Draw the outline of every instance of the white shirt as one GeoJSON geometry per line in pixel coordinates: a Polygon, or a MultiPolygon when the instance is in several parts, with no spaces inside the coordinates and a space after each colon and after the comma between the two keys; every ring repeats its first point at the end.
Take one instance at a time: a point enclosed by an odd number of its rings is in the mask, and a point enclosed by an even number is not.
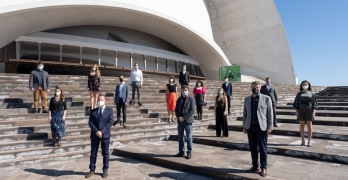
{"type": "Polygon", "coordinates": [[[186,70],[185,71],[184,69],[183,74],[185,74],[186,70]]]}
{"type": "Polygon", "coordinates": [[[143,84],[143,76],[142,71],[138,69],[139,70],[133,70],[131,71],[130,80],[131,85],[133,82],[134,81],[140,81],[141,85],[143,84]]]}
{"type": "Polygon", "coordinates": [[[266,85],[268,92],[270,90],[271,86],[272,85],[266,85]]]}

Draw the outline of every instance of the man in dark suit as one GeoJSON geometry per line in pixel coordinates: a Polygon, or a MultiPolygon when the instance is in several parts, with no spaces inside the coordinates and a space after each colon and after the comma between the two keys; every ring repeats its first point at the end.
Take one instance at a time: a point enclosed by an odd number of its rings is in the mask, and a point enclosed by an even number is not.
{"type": "Polygon", "coordinates": [[[228,111],[229,115],[231,113],[230,111],[230,107],[231,107],[230,103],[232,96],[232,82],[231,84],[228,80],[228,76],[225,76],[225,81],[222,85],[223,90],[225,91],[228,102],[228,111]]]}
{"type": "Polygon", "coordinates": [[[278,104],[278,99],[277,95],[276,90],[272,85],[271,83],[271,79],[267,77],[266,79],[266,83],[265,85],[261,87],[261,94],[264,94],[270,97],[272,101],[273,111],[273,126],[275,127],[279,127],[277,126],[276,111],[276,107],[278,104]]]}
{"type": "Polygon", "coordinates": [[[40,61],[37,65],[37,69],[32,71],[29,78],[29,89],[33,92],[34,100],[34,107],[35,109],[34,114],[37,114],[38,112],[39,98],[41,95],[42,109],[41,113],[48,113],[47,108],[47,93],[51,92],[50,91],[50,83],[49,76],[47,72],[43,70],[44,66],[45,65],[41,62],[40,61]]]}
{"type": "Polygon", "coordinates": [[[98,98],[98,104],[99,108],[94,108],[96,109],[91,110],[89,118],[89,125],[91,129],[91,135],[90,133],[91,143],[90,166],[89,165],[90,172],[84,178],[90,178],[95,173],[96,165],[96,161],[99,145],[101,142],[101,146],[103,158],[103,172],[102,177],[105,178],[108,176],[109,160],[109,147],[111,134],[110,129],[113,123],[113,110],[105,106],[106,101],[105,96],[101,95],[98,98]]]}
{"type": "Polygon", "coordinates": [[[191,96],[189,96],[189,87],[185,85],[181,88],[182,92],[181,97],[177,98],[175,113],[178,120],[178,135],[179,149],[179,153],[174,156],[179,157],[180,157],[184,156],[185,149],[184,138],[184,131],[186,131],[187,141],[187,159],[191,159],[192,149],[192,124],[194,121],[193,115],[195,111],[196,107],[195,99],[191,96]]]}
{"type": "Polygon", "coordinates": [[[258,149],[259,147],[260,156],[261,176],[265,177],[267,174],[266,167],[267,169],[267,144],[268,134],[272,133],[273,126],[272,128],[273,123],[272,102],[271,98],[265,95],[260,94],[261,84],[259,81],[253,81],[251,85],[252,95],[245,98],[244,102],[243,119],[243,132],[248,135],[249,148],[251,152],[252,162],[252,166],[249,171],[254,172],[259,171],[258,154],[258,149]]]}
{"type": "Polygon", "coordinates": [[[114,104],[116,105],[117,111],[117,121],[113,124],[114,126],[118,124],[116,123],[120,123],[121,113],[121,109],[122,107],[123,121],[123,126],[126,127],[127,109],[127,104],[129,96],[129,87],[124,81],[122,74],[119,78],[120,82],[116,87],[115,92],[114,104]]]}
{"type": "Polygon", "coordinates": [[[190,75],[188,71],[186,71],[186,65],[184,64],[182,68],[182,70],[179,75],[179,82],[181,86],[186,85],[188,85],[190,82],[190,75]]]}

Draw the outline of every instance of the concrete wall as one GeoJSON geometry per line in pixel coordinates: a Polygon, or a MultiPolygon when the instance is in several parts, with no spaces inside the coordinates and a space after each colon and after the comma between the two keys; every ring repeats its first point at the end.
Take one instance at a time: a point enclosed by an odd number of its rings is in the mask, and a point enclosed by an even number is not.
{"type": "Polygon", "coordinates": [[[273,0],[206,0],[207,7],[210,17],[215,42],[220,46],[232,64],[241,65],[242,74],[254,76],[263,79],[269,76],[274,83],[296,84],[295,74],[290,50],[285,32],[278,12],[273,0]]]}

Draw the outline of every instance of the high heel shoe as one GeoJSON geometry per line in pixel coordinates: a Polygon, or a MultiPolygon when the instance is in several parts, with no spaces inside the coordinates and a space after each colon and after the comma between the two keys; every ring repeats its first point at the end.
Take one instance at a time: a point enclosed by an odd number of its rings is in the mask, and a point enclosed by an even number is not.
{"type": "Polygon", "coordinates": [[[53,147],[56,147],[56,141],[57,140],[53,139],[53,147]]]}
{"type": "Polygon", "coordinates": [[[61,146],[60,139],[58,139],[58,142],[57,146],[61,146]]]}
{"type": "Polygon", "coordinates": [[[302,140],[301,146],[305,146],[305,142],[303,141],[302,140]]]}

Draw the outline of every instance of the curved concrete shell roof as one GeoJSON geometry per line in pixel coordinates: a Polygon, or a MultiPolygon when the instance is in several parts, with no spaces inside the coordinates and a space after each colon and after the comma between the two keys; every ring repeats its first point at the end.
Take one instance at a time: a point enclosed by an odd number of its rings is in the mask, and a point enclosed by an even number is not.
{"type": "Polygon", "coordinates": [[[228,65],[229,62],[221,49],[215,42],[213,37],[208,14],[202,0],[175,0],[171,1],[155,0],[85,0],[72,0],[66,1],[44,0],[15,0],[11,1],[1,2],[0,7],[0,48],[22,35],[52,29],[63,27],[85,25],[102,25],[123,27],[133,29],[154,35],[171,43],[179,48],[191,57],[200,63],[200,67],[207,79],[218,79],[218,70],[220,65],[228,65]]]}

